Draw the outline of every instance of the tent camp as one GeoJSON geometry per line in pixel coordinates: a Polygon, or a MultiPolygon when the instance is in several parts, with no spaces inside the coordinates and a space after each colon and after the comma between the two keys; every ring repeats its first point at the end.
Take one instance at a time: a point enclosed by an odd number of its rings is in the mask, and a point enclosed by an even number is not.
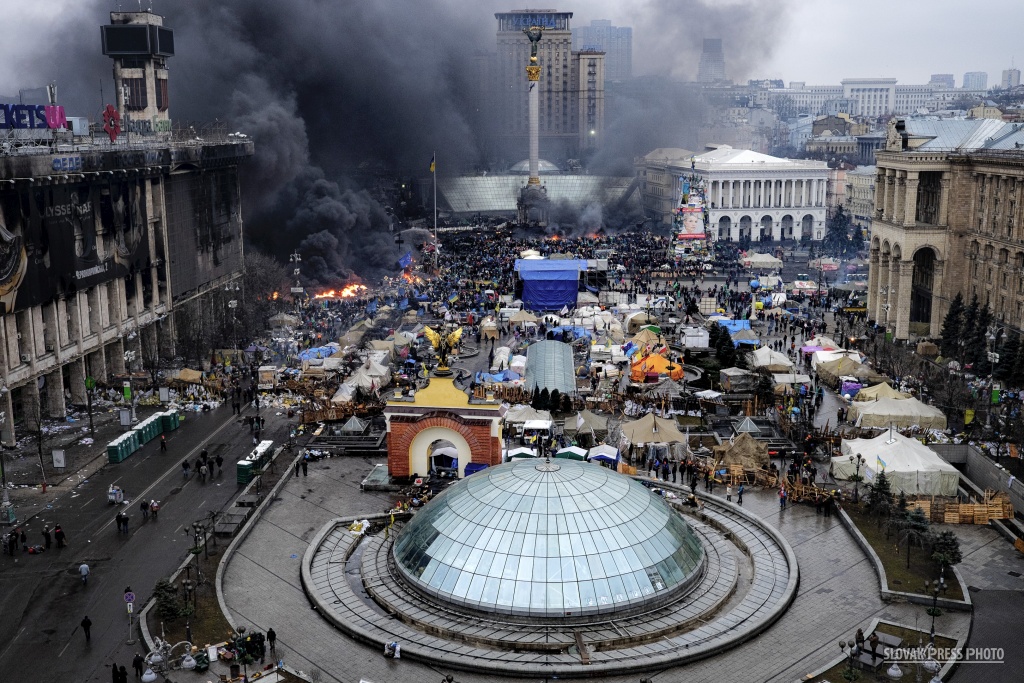
{"type": "Polygon", "coordinates": [[[750,353],[753,358],[752,367],[774,373],[786,373],[792,371],[796,365],[785,355],[773,350],[766,346],[763,346],[750,353]]]}
{"type": "Polygon", "coordinates": [[[959,472],[936,453],[915,439],[906,437],[895,431],[887,431],[876,437],[869,439],[843,440],[841,447],[842,455],[831,459],[832,470],[836,479],[849,479],[857,473],[856,455],[861,455],[864,459],[859,469],[866,482],[872,482],[879,471],[884,470],[894,493],[903,492],[909,495],[929,495],[956,496],[959,483],[959,472]]]}
{"type": "Polygon", "coordinates": [[[529,421],[551,421],[551,415],[549,411],[541,410],[537,410],[526,404],[511,406],[504,415],[504,421],[508,424],[525,423],[529,421]]]}
{"type": "Polygon", "coordinates": [[[629,334],[635,334],[644,326],[653,324],[656,325],[660,323],[660,319],[656,314],[643,311],[639,311],[628,315],[625,319],[626,331],[629,334]]]}
{"type": "Polygon", "coordinates": [[[740,465],[747,469],[767,468],[770,462],[767,445],[758,441],[748,432],[741,432],[732,442],[713,447],[716,469],[720,466],[740,465]]]}
{"type": "Polygon", "coordinates": [[[833,385],[837,384],[840,377],[853,377],[876,382],[885,378],[871,368],[849,357],[843,357],[838,359],[820,364],[816,368],[817,374],[826,382],[833,385]]]}
{"type": "Polygon", "coordinates": [[[898,428],[917,426],[923,429],[937,429],[942,430],[947,428],[946,416],[937,408],[925,404],[914,398],[899,399],[891,398],[883,398],[875,401],[853,402],[850,407],[848,419],[858,427],[867,428],[887,428],[891,426],[898,428]]]}
{"type": "Polygon", "coordinates": [[[735,347],[742,344],[757,346],[760,342],[759,337],[756,332],[750,329],[742,329],[731,335],[735,347]]]}
{"type": "Polygon", "coordinates": [[[891,387],[887,382],[860,389],[854,398],[855,401],[875,401],[883,398],[900,399],[905,399],[910,398],[910,394],[903,393],[891,387]]]}
{"type": "Polygon", "coordinates": [[[509,320],[512,324],[521,323],[535,323],[538,321],[538,317],[525,309],[522,309],[514,314],[509,320]]]}
{"type": "Polygon", "coordinates": [[[575,418],[571,416],[565,419],[564,433],[570,436],[577,435],[591,437],[593,443],[601,442],[608,436],[607,418],[598,415],[588,410],[582,410],[575,418]]]}
{"type": "Polygon", "coordinates": [[[631,368],[630,379],[635,382],[643,382],[649,380],[657,381],[658,377],[667,376],[675,380],[681,379],[684,375],[683,364],[679,362],[674,362],[663,356],[655,354],[651,354],[634,361],[631,368]]]}
{"type": "Polygon", "coordinates": [[[781,260],[765,253],[750,253],[741,259],[745,267],[752,269],[774,269],[781,268],[783,264],[781,260]]]}
{"type": "Polygon", "coordinates": [[[665,346],[665,341],[663,337],[649,328],[645,327],[638,332],[633,336],[631,341],[638,347],[642,349],[646,346],[650,346],[652,350],[665,346]]]}
{"type": "Polygon", "coordinates": [[[673,419],[655,417],[655,413],[649,413],[638,420],[622,424],[620,428],[622,439],[630,444],[649,443],[686,443],[686,436],[678,430],[673,419]]]}

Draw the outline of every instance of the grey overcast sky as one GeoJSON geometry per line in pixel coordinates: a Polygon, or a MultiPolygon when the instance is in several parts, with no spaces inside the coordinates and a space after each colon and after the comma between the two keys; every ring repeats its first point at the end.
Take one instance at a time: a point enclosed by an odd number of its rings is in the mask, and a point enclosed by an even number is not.
{"type": "MultiPolygon", "coordinates": [[[[451,13],[454,24],[477,26],[476,46],[493,47],[494,13],[530,5],[574,12],[573,25],[587,24],[593,18],[633,27],[635,74],[666,74],[685,79],[694,78],[701,37],[721,37],[724,45],[728,75],[738,81],[760,76],[818,84],[835,84],[845,77],[895,77],[902,83],[925,83],[932,73],[954,73],[958,87],[965,71],[986,71],[991,85],[997,83],[1004,68],[1024,62],[1024,45],[1019,36],[1024,23],[1024,0],[719,0],[575,0],[521,2],[517,0],[407,0],[409,12],[451,13]]],[[[0,0],[0,64],[0,93],[12,94],[22,87],[35,87],[52,78],[60,79],[62,60],[77,59],[76,50],[99,50],[98,20],[114,7],[138,8],[138,0],[51,0],[44,2],[0,0]]],[[[160,14],[218,0],[142,0],[160,14]]],[[[358,7],[378,0],[330,0],[358,7]]]]}

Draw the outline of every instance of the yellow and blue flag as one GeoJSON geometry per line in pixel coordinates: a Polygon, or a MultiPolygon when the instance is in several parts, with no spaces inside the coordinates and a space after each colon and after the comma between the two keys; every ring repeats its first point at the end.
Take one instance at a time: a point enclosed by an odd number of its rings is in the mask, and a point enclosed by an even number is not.
{"type": "Polygon", "coordinates": [[[433,173],[435,172],[435,167],[436,153],[432,155],[432,156],[429,167],[430,172],[433,173]]]}

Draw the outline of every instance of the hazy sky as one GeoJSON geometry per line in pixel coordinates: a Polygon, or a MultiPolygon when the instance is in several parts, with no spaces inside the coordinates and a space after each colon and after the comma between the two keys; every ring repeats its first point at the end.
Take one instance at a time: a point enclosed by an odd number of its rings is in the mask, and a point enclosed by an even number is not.
{"type": "MultiPolygon", "coordinates": [[[[722,37],[729,76],[737,80],[760,76],[805,81],[810,84],[834,84],[844,77],[895,77],[902,83],[925,83],[932,73],[954,73],[958,87],[965,71],[986,71],[990,85],[997,82],[1003,68],[1024,62],[1024,46],[1019,37],[1024,21],[1024,3],[1019,0],[856,0],[628,0],[587,0],[527,3],[516,0],[439,0],[438,4],[479,27],[483,43],[493,45],[494,13],[529,5],[573,11],[575,26],[599,17],[634,27],[634,71],[638,74],[667,73],[689,79],[697,73],[693,47],[704,37],[722,37]],[[738,30],[728,30],[731,21],[738,30]]],[[[137,0],[51,0],[37,3],[1,0],[4,6],[0,23],[0,93],[14,94],[18,88],[40,85],[34,77],[41,60],[54,60],[54,66],[43,71],[59,75],[62,46],[51,39],[56,26],[80,25],[79,42],[99,45],[96,9],[137,8],[137,0]]],[[[217,0],[142,0],[159,13],[172,7],[217,0]]],[[[374,0],[330,0],[357,5],[374,0]]],[[[416,0],[408,0],[410,8],[419,6],[416,0]]]]}

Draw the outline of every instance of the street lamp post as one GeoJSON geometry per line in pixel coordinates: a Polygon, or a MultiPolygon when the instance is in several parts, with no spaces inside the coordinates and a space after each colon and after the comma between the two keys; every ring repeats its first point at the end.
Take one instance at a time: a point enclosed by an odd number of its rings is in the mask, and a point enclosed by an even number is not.
{"type": "Polygon", "coordinates": [[[854,505],[859,502],[859,485],[860,477],[859,473],[861,465],[864,461],[863,456],[858,454],[856,457],[856,471],[854,480],[855,482],[855,486],[853,500],[854,505]]]}
{"type": "Polygon", "coordinates": [[[859,677],[857,673],[853,668],[853,661],[856,644],[854,640],[846,641],[840,639],[839,644],[841,650],[847,657],[847,670],[843,672],[844,679],[848,681],[856,681],[859,677]]]}
{"type": "Polygon", "coordinates": [[[991,428],[992,394],[993,376],[996,364],[1000,362],[1000,354],[995,351],[995,345],[998,340],[1000,335],[1006,328],[999,325],[990,325],[986,336],[988,343],[987,359],[989,364],[988,381],[988,394],[986,402],[986,429],[991,428]]]}
{"type": "Polygon", "coordinates": [[[932,606],[926,611],[931,617],[930,639],[929,642],[934,647],[935,639],[935,618],[942,615],[942,611],[937,606],[937,600],[941,591],[944,594],[947,588],[944,578],[940,577],[939,579],[932,581],[926,581],[924,588],[926,594],[930,592],[933,598],[932,606]]]}

